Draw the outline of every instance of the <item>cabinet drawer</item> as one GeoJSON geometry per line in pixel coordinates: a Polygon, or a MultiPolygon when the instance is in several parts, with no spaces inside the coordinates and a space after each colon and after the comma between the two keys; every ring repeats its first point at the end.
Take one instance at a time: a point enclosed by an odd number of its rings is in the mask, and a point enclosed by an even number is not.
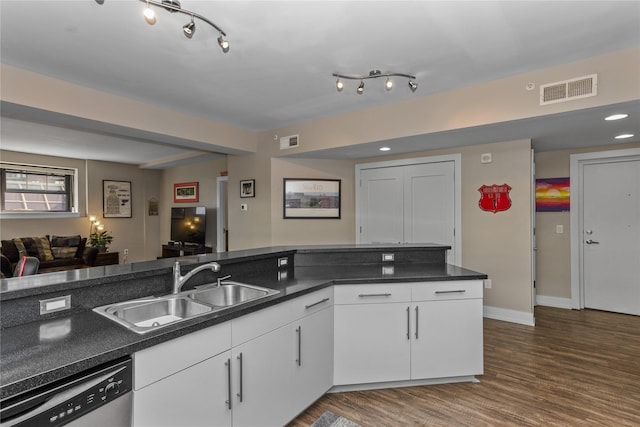
{"type": "Polygon", "coordinates": [[[285,302],[279,303],[275,305],[232,320],[232,346],[234,347],[272,331],[293,321],[292,310],[293,300],[285,302]]]}
{"type": "Polygon", "coordinates": [[[467,281],[453,281],[412,283],[412,301],[450,300],[459,299],[470,299],[483,298],[483,289],[481,280],[471,280],[467,281]]]}
{"type": "Polygon", "coordinates": [[[304,295],[292,300],[293,315],[293,319],[299,319],[326,308],[333,306],[334,302],[333,291],[333,286],[331,286],[309,294],[304,295]]]}
{"type": "Polygon", "coordinates": [[[383,283],[383,284],[344,285],[338,285],[334,286],[334,294],[335,304],[359,304],[380,303],[407,302],[411,302],[411,287],[406,284],[383,283]]]}
{"type": "Polygon", "coordinates": [[[231,345],[231,326],[230,321],[222,324],[198,331],[176,339],[134,353],[134,389],[138,390],[148,385],[230,349],[231,345]]]}

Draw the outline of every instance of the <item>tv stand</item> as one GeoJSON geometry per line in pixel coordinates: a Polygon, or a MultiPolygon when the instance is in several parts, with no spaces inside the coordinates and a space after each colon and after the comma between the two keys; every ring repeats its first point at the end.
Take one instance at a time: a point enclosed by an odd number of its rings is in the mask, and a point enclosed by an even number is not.
{"type": "Polygon", "coordinates": [[[212,247],[197,245],[176,245],[178,244],[171,245],[167,244],[162,246],[162,258],[166,258],[186,256],[209,253],[212,253],[213,251],[212,247]]]}

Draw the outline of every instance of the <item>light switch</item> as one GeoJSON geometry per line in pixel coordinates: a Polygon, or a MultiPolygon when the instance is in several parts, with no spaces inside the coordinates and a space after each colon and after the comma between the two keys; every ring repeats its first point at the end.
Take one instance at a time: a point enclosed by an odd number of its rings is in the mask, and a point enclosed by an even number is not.
{"type": "Polygon", "coordinates": [[[563,234],[563,225],[556,225],[556,234],[563,234]]]}

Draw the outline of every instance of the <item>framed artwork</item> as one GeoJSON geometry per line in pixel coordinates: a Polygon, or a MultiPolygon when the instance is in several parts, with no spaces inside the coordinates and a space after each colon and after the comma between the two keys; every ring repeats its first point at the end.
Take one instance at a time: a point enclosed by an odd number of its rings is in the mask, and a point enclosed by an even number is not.
{"type": "Polygon", "coordinates": [[[249,180],[241,180],[240,183],[240,197],[242,198],[246,198],[255,197],[255,181],[256,180],[253,179],[249,180]]]}
{"type": "Polygon", "coordinates": [[[103,218],[131,218],[132,216],[131,181],[123,181],[103,180],[103,218]]]}
{"type": "Polygon", "coordinates": [[[180,183],[174,184],[174,203],[199,202],[198,182],[191,182],[187,183],[180,183]]]}
{"type": "Polygon", "coordinates": [[[561,178],[548,178],[536,179],[536,212],[566,212],[570,211],[570,177],[563,177],[561,178]]]}
{"type": "Polygon", "coordinates": [[[300,179],[284,178],[283,187],[283,218],[287,219],[296,218],[331,219],[340,219],[341,215],[341,180],[333,179],[300,179]]]}

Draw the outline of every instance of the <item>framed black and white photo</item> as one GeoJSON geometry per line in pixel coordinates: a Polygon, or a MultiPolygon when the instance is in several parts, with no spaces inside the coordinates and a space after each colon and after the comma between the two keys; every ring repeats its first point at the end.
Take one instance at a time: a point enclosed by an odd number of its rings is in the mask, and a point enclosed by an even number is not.
{"type": "Polygon", "coordinates": [[[240,183],[240,197],[242,198],[246,198],[255,197],[255,182],[254,178],[249,180],[241,180],[240,183]]]}
{"type": "Polygon", "coordinates": [[[298,218],[331,219],[340,219],[341,215],[341,180],[333,179],[300,179],[284,178],[283,186],[284,192],[283,198],[284,202],[283,211],[283,218],[287,219],[298,218]]]}
{"type": "Polygon", "coordinates": [[[132,218],[132,206],[131,181],[121,181],[103,180],[103,218],[132,218]]]}

